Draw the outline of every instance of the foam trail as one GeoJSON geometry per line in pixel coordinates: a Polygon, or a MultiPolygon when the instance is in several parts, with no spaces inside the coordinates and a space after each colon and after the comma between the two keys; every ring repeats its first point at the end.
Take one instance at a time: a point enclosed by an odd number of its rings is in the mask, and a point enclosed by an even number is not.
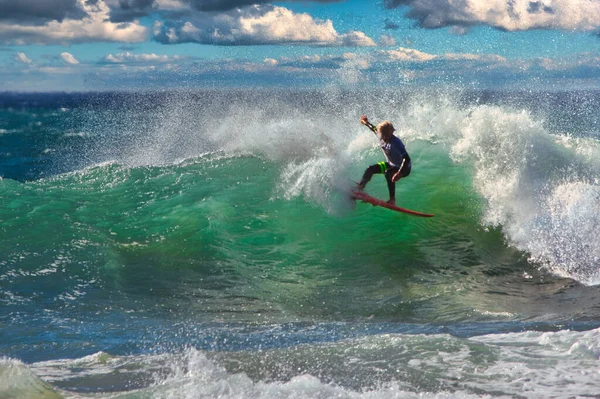
{"type": "Polygon", "coordinates": [[[280,189],[286,199],[303,196],[312,202],[320,205],[331,214],[343,215],[352,208],[354,204],[347,195],[352,182],[343,177],[344,170],[349,163],[348,159],[327,157],[311,159],[305,162],[291,164],[286,167],[282,174],[280,189]]]}

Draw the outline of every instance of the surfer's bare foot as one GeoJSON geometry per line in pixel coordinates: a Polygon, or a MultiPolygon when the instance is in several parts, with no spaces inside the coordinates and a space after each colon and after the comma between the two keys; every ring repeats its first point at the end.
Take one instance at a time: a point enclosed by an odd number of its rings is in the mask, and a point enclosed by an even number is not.
{"type": "Polygon", "coordinates": [[[357,184],[356,189],[356,191],[361,192],[363,192],[365,188],[365,185],[361,184],[357,184]]]}
{"type": "Polygon", "coordinates": [[[396,201],[395,198],[390,198],[387,202],[387,203],[392,205],[396,205],[396,201]]]}

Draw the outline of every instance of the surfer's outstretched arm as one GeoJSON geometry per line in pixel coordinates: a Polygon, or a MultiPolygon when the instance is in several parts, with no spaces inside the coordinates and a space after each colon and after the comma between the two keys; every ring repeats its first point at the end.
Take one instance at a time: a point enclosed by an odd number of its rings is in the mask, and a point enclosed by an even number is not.
{"type": "Polygon", "coordinates": [[[377,130],[376,126],[369,122],[367,117],[366,115],[362,115],[360,119],[361,123],[369,128],[373,133],[377,135],[377,130]]]}

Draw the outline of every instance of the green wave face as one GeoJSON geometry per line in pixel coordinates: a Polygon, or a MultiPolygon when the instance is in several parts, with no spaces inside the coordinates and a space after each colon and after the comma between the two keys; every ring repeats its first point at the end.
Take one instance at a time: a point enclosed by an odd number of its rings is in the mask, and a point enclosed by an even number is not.
{"type": "MultiPolygon", "coordinates": [[[[435,218],[426,220],[350,201],[345,190],[349,178],[361,173],[358,165],[323,183],[320,178],[291,195],[279,164],[254,157],[226,157],[211,155],[170,166],[127,167],[113,163],[30,183],[1,182],[7,198],[11,198],[2,215],[4,233],[3,253],[10,254],[4,264],[5,269],[20,272],[4,275],[13,294],[50,302],[49,307],[75,306],[99,309],[112,300],[125,310],[175,309],[183,315],[209,319],[217,314],[226,319],[312,318],[335,319],[376,318],[414,321],[485,318],[485,311],[511,316],[509,309],[496,309],[492,298],[472,299],[497,283],[491,276],[510,280],[524,272],[537,273],[516,250],[506,247],[498,230],[485,231],[478,223],[481,205],[477,195],[470,189],[468,174],[441,155],[420,164],[435,163],[440,169],[418,169],[397,187],[404,206],[436,213],[435,218]]],[[[384,195],[386,188],[383,178],[376,176],[370,188],[375,195],[384,195]]],[[[436,149],[427,143],[413,143],[413,148],[428,148],[431,155],[436,149]]]]}

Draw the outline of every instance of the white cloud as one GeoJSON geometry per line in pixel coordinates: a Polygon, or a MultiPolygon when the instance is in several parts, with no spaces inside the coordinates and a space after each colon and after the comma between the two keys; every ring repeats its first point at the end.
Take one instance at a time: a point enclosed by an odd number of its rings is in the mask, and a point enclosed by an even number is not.
{"type": "Polygon", "coordinates": [[[396,45],[396,41],[394,37],[387,35],[386,36],[385,34],[380,36],[380,40],[379,41],[380,45],[385,46],[394,46],[396,45]]]}
{"type": "Polygon", "coordinates": [[[273,67],[283,68],[288,70],[292,69],[299,70],[317,70],[315,69],[327,70],[338,69],[350,66],[356,69],[367,69],[371,66],[367,57],[358,55],[354,53],[347,52],[342,54],[318,55],[319,54],[309,55],[305,55],[294,57],[289,57],[283,56],[278,59],[274,59],[268,58],[263,61],[264,64],[273,67]]]}
{"type": "Polygon", "coordinates": [[[436,58],[439,56],[425,53],[418,50],[400,47],[396,50],[381,51],[385,55],[386,55],[388,60],[393,61],[401,61],[422,62],[431,60],[436,58]]]}
{"type": "Polygon", "coordinates": [[[422,62],[434,60],[453,61],[471,61],[485,63],[501,63],[506,62],[505,58],[498,55],[492,54],[453,53],[448,53],[439,55],[426,53],[415,49],[401,47],[395,50],[380,51],[379,53],[382,57],[379,58],[384,61],[422,62]]]}
{"type": "Polygon", "coordinates": [[[75,65],[79,64],[79,61],[71,54],[67,52],[64,52],[60,54],[61,58],[68,64],[75,65]]]}
{"type": "Polygon", "coordinates": [[[504,57],[498,55],[490,54],[482,54],[460,53],[448,53],[440,57],[446,60],[467,61],[493,62],[497,62],[499,63],[507,61],[504,57]]]}
{"type": "Polygon", "coordinates": [[[340,35],[340,40],[343,45],[353,47],[367,47],[376,45],[374,41],[362,32],[358,31],[351,31],[346,34],[340,35]]]}
{"type": "Polygon", "coordinates": [[[32,62],[32,60],[27,57],[25,53],[21,52],[18,52],[15,57],[17,61],[18,61],[25,64],[31,64],[32,62]]]}
{"type": "Polygon", "coordinates": [[[4,71],[0,70],[0,79],[6,87],[15,90],[56,90],[73,88],[91,90],[97,88],[148,87],[187,87],[191,85],[207,83],[212,84],[215,78],[222,82],[255,84],[256,79],[287,85],[336,82],[340,81],[359,85],[374,82],[393,85],[404,84],[433,85],[456,82],[482,87],[525,84],[536,79],[551,82],[563,82],[570,79],[580,87],[598,87],[600,72],[600,57],[594,51],[557,58],[508,59],[492,54],[449,53],[429,54],[415,49],[400,48],[395,50],[394,57],[382,50],[347,52],[335,50],[333,55],[323,51],[301,54],[289,57],[263,58],[254,62],[234,58],[222,60],[167,56],[159,54],[141,54],[129,53],[109,54],[101,62],[72,65],[62,62],[58,65],[50,57],[45,64],[43,57],[26,66],[20,62],[8,63],[4,71]]]}
{"type": "Polygon", "coordinates": [[[578,55],[555,59],[547,58],[537,58],[524,64],[524,69],[527,69],[531,67],[539,67],[549,71],[564,71],[580,67],[594,69],[600,71],[600,56],[593,53],[583,53],[578,55]]]}
{"type": "Polygon", "coordinates": [[[149,54],[135,54],[128,52],[116,54],[109,54],[103,58],[103,62],[108,63],[120,64],[129,63],[163,63],[176,61],[181,59],[182,57],[175,55],[176,56],[158,55],[153,53],[149,54]]]}
{"type": "Polygon", "coordinates": [[[22,25],[6,23],[0,23],[0,42],[19,45],[34,44],[54,44],[77,43],[99,41],[130,42],[140,42],[146,40],[148,35],[148,29],[136,22],[128,23],[114,23],[109,21],[109,14],[110,10],[105,1],[99,0],[95,3],[84,0],[77,0],[78,7],[88,15],[81,19],[70,19],[66,18],[61,21],[54,20],[41,25],[22,25]]]}
{"type": "Polygon", "coordinates": [[[174,0],[155,0],[155,3],[158,9],[167,10],[178,10],[182,9],[187,8],[190,6],[184,2],[186,1],[174,0]]]}
{"type": "Polygon", "coordinates": [[[510,31],[516,31],[534,29],[555,29],[585,31],[596,31],[600,26],[600,1],[596,0],[512,0],[498,1],[410,0],[385,0],[386,7],[392,8],[403,6],[409,6],[408,17],[418,20],[420,26],[427,28],[437,28],[445,26],[470,26],[478,24],[483,24],[510,31]]]}
{"type": "Polygon", "coordinates": [[[153,33],[157,41],[164,43],[172,43],[193,42],[222,45],[273,44],[309,44],[327,46],[375,46],[374,42],[362,32],[352,31],[340,35],[334,28],[331,20],[317,20],[307,13],[295,13],[287,8],[270,5],[253,5],[242,8],[236,8],[223,13],[197,13],[188,21],[178,23],[168,22],[155,22],[153,33]]]}
{"type": "Polygon", "coordinates": [[[58,75],[66,75],[73,74],[74,72],[73,68],[65,66],[66,67],[57,67],[46,66],[38,68],[37,67],[36,71],[42,73],[58,75]]]}

